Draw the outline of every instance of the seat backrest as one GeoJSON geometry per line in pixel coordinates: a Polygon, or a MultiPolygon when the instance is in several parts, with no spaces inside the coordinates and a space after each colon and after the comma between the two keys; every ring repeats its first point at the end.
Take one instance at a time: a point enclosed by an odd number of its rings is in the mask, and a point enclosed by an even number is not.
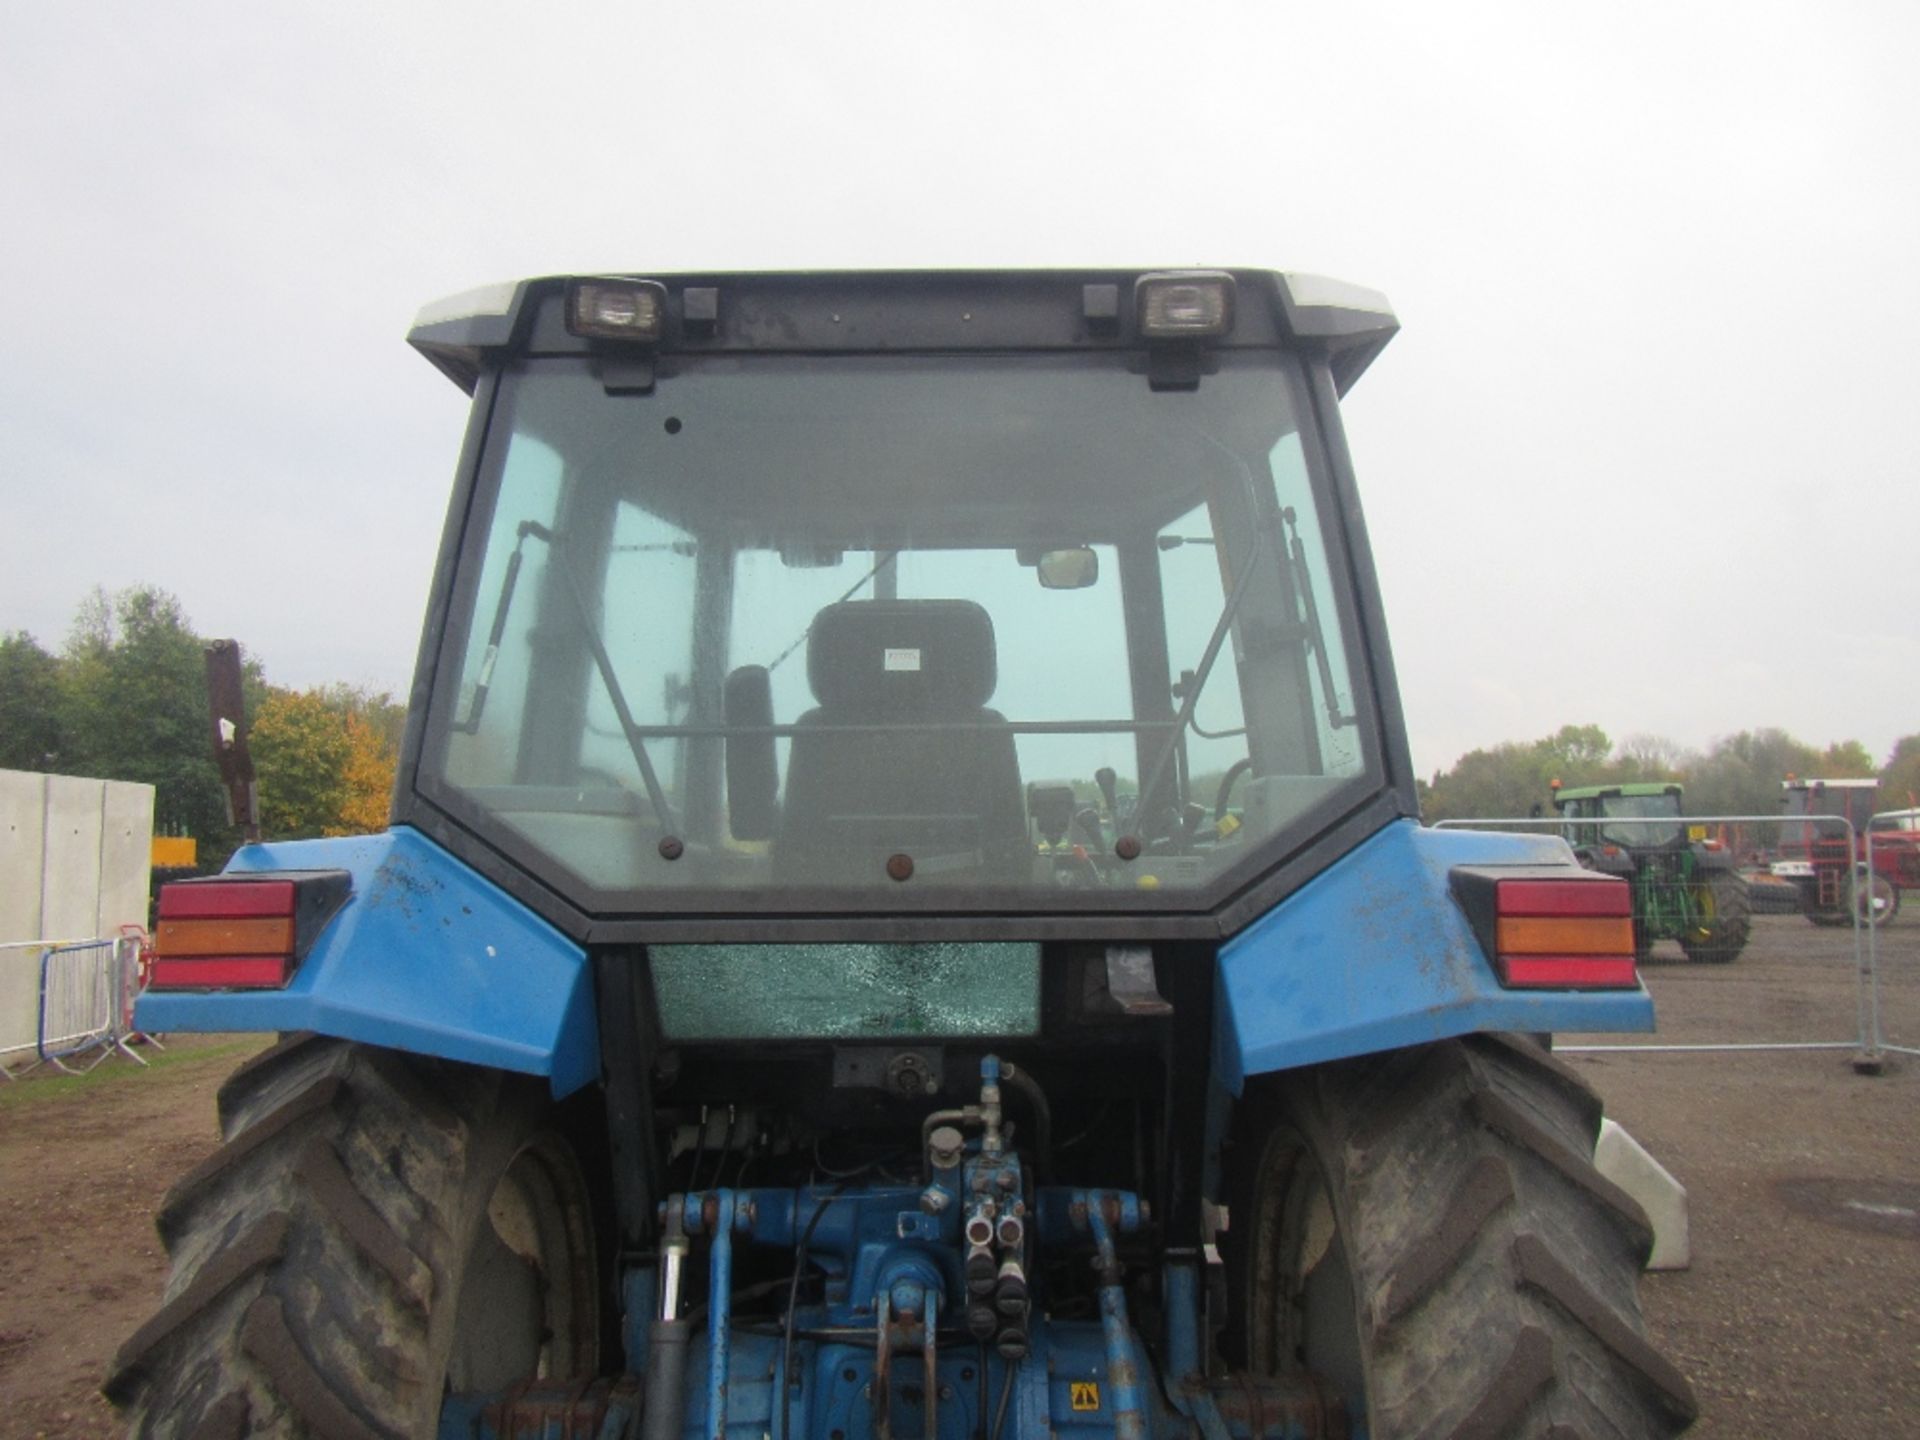
{"type": "Polygon", "coordinates": [[[855,885],[883,883],[887,858],[904,853],[914,860],[916,879],[1019,879],[1031,864],[1013,735],[1002,715],[986,706],[998,679],[992,624],[984,608],[963,599],[842,601],[819,612],[808,636],[808,679],[818,706],[800,718],[791,749],[780,831],[773,852],[775,882],[855,885]]]}

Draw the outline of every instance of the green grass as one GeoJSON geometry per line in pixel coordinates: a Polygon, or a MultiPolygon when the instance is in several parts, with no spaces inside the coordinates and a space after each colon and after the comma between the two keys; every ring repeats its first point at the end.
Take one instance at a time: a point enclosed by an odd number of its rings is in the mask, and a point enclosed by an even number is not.
{"type": "Polygon", "coordinates": [[[46,1067],[23,1079],[0,1082],[0,1111],[142,1079],[165,1070],[231,1062],[262,1047],[271,1037],[263,1035],[238,1035],[212,1045],[178,1045],[162,1050],[150,1045],[134,1047],[149,1064],[145,1068],[117,1053],[84,1074],[66,1075],[46,1067]]]}

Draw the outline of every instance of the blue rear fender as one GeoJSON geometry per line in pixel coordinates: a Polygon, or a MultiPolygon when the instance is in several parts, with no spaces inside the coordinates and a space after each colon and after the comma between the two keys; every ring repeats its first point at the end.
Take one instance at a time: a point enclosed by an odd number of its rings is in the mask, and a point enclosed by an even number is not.
{"type": "Polygon", "coordinates": [[[1449,887],[1449,871],[1456,866],[1574,866],[1573,854],[1558,837],[1428,829],[1406,820],[1380,831],[1222,947],[1215,1035],[1215,1076],[1236,1095],[1250,1076],[1486,1031],[1616,1032],[1653,1030],[1653,1004],[1645,989],[1579,992],[1504,989],[1449,887]]]}
{"type": "Polygon", "coordinates": [[[352,875],[352,897],[326,926],[284,990],[147,993],[137,1003],[134,1023],[147,1032],[236,1031],[310,1031],[405,1051],[547,1077],[555,1096],[565,1095],[598,1078],[600,1064],[591,970],[584,950],[485,878],[412,829],[402,827],[374,836],[250,845],[234,853],[227,874],[336,868],[352,875]]]}

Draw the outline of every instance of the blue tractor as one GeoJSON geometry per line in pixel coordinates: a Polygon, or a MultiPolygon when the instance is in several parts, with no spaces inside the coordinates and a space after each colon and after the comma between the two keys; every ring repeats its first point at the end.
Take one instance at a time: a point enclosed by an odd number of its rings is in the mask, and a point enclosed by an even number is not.
{"type": "Polygon", "coordinates": [[[157,1220],[174,1266],[164,1305],[122,1348],[107,1386],[140,1436],[643,1437],[647,1440],[1267,1440],[1677,1434],[1694,1414],[1687,1382],[1644,1339],[1635,1286],[1651,1238],[1643,1212],[1592,1167],[1599,1099],[1536,1035],[1650,1029],[1625,882],[1581,869],[1560,838],[1423,830],[1373,566],[1337,404],[1397,328],[1381,296],[1301,274],[1093,271],[544,278],[465,296],[422,313],[410,342],[474,399],[426,618],[390,829],[379,836],[243,846],[223,875],[166,887],[142,1029],[282,1033],[220,1092],[224,1148],[173,1187],[157,1220]]]}

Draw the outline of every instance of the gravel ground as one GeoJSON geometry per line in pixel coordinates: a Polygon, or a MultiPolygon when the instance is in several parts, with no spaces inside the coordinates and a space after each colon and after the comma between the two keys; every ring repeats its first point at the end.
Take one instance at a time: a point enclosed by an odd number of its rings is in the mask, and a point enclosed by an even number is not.
{"type": "MultiPolygon", "coordinates": [[[[1798,916],[1762,916],[1747,950],[1730,966],[1689,966],[1672,945],[1659,945],[1644,973],[1656,1000],[1661,1032],[1652,1037],[1561,1037],[1566,1056],[1600,1088],[1610,1111],[1688,1189],[1692,1267],[1645,1277],[1641,1293],[1652,1337],[1693,1380],[1701,1405],[1697,1437],[1920,1436],[1920,1060],[1892,1053],[1879,1076],[1855,1073],[1853,1044],[1860,993],[1851,932],[1817,929],[1798,916]],[[1837,1050],[1724,1053],[1584,1053],[1570,1048],[1586,1043],[1706,1044],[1843,1043],[1837,1050]]],[[[1920,915],[1904,914],[1879,934],[1882,1031],[1889,1043],[1920,1048],[1920,915]]]]}
{"type": "MultiPolygon", "coordinates": [[[[1693,1268],[1646,1278],[1642,1293],[1653,1337],[1692,1378],[1703,1406],[1696,1437],[1920,1436],[1920,1061],[1894,1054],[1880,1076],[1857,1075],[1852,1065],[1858,990],[1850,933],[1817,930],[1795,915],[1760,917],[1749,950],[1731,967],[1688,966],[1673,946],[1658,947],[1646,973],[1661,1013],[1660,1043],[1842,1043],[1841,1050],[1727,1053],[1591,1053],[1570,1047],[1621,1037],[1561,1037],[1569,1059],[1599,1086],[1611,1111],[1690,1191],[1693,1268]]],[[[157,1304],[166,1269],[149,1218],[170,1180],[214,1149],[213,1094],[223,1076],[262,1041],[177,1037],[150,1072],[116,1059],[85,1083],[37,1078],[0,1087],[0,1436],[111,1437],[119,1432],[96,1388],[114,1348],[157,1304]]],[[[1889,1041],[1920,1047],[1920,914],[1907,914],[1882,933],[1883,1026],[1889,1041]]]]}

